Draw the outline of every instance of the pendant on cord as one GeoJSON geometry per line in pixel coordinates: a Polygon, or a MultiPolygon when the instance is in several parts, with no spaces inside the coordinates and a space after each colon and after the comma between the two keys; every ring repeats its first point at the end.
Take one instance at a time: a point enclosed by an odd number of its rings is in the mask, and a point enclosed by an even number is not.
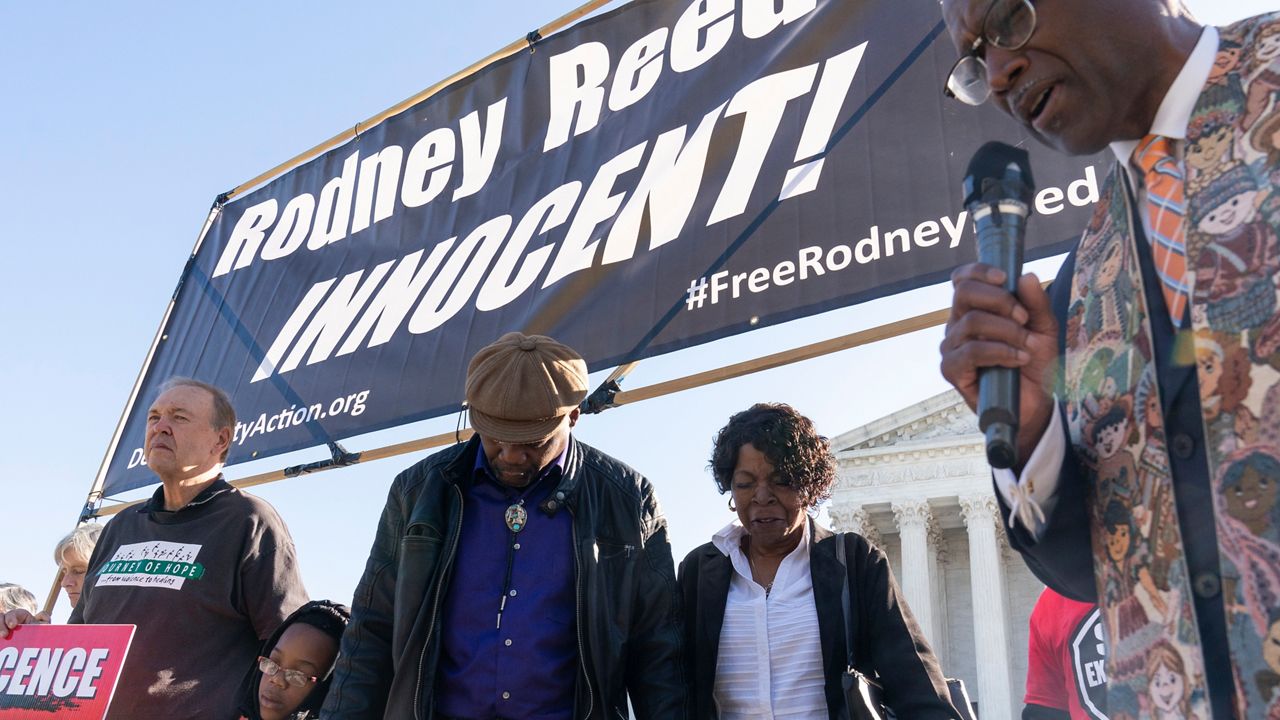
{"type": "Polygon", "coordinates": [[[524,500],[522,499],[507,508],[505,515],[505,522],[509,529],[514,533],[520,532],[526,525],[528,514],[524,506],[524,500]]]}

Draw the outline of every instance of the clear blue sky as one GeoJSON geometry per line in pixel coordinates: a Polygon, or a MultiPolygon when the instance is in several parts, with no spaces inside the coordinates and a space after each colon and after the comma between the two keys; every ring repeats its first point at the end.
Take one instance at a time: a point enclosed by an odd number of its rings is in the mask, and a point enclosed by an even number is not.
{"type": "MultiPolygon", "coordinates": [[[[24,584],[43,599],[53,577],[52,546],[74,523],[201,222],[215,196],[453,73],[577,6],[573,0],[486,0],[460,3],[229,2],[216,7],[186,3],[5,3],[0,7],[1,133],[9,148],[0,178],[0,248],[5,256],[0,302],[5,337],[0,346],[0,375],[5,382],[0,461],[0,580],[24,584]]],[[[833,436],[946,389],[937,371],[938,329],[584,419],[577,435],[628,462],[653,479],[668,514],[677,560],[731,518],[705,469],[711,437],[731,413],[762,400],[789,401],[833,436]]],[[[263,487],[254,491],[274,504],[291,528],[311,595],[349,602],[391,479],[421,453],[263,487]]],[[[936,287],[643,362],[626,385],[637,387],[866,328],[946,305],[950,294],[936,287]]],[[[1204,21],[1218,23],[1275,8],[1275,0],[1189,1],[1204,21]]],[[[357,451],[452,429],[453,417],[346,442],[357,451]]],[[[323,457],[314,451],[230,469],[231,478],[323,457]]],[[[64,619],[70,610],[61,597],[54,618],[64,619]]]]}

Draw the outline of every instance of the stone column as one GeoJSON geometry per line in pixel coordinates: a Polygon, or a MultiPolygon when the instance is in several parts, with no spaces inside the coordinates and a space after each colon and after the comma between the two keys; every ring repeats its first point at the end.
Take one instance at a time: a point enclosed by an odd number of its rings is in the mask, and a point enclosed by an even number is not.
{"type": "Polygon", "coordinates": [[[844,532],[855,529],[850,526],[854,523],[852,519],[855,512],[860,512],[860,507],[856,506],[844,505],[839,506],[833,505],[828,508],[828,516],[830,520],[830,528],[835,532],[844,532]]]}
{"type": "Polygon", "coordinates": [[[921,629],[932,646],[936,644],[937,636],[934,621],[934,602],[931,585],[930,568],[931,564],[928,531],[933,518],[928,502],[921,500],[911,500],[892,504],[892,508],[900,534],[902,571],[900,581],[907,604],[921,629]]]}
{"type": "Polygon", "coordinates": [[[883,546],[883,540],[877,527],[867,511],[863,507],[858,507],[851,513],[849,530],[860,535],[874,546],[879,547],[883,546]]]}
{"type": "Polygon", "coordinates": [[[1002,555],[998,534],[999,513],[995,498],[989,494],[960,498],[961,512],[968,530],[977,682],[977,700],[981,717],[985,720],[1011,720],[1013,711],[1009,670],[1010,664],[1008,643],[1007,610],[1005,595],[1002,555]]]}
{"type": "Polygon", "coordinates": [[[928,526],[929,551],[929,573],[931,593],[934,633],[930,639],[933,650],[944,668],[950,666],[949,645],[949,633],[947,587],[945,574],[948,557],[948,545],[935,516],[928,526]]]}
{"type": "Polygon", "coordinates": [[[879,546],[881,541],[877,528],[864,507],[855,505],[829,509],[828,513],[832,522],[832,529],[837,532],[852,532],[861,536],[874,545],[879,546]]]}

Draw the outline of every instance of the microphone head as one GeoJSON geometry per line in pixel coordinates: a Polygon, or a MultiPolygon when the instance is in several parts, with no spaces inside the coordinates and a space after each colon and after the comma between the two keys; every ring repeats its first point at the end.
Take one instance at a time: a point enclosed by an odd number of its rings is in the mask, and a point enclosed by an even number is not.
{"type": "Polygon", "coordinates": [[[965,196],[964,204],[967,208],[976,203],[990,203],[1005,199],[1014,199],[1030,206],[1035,188],[1027,151],[996,141],[985,143],[975,154],[969,164],[964,183],[965,196]]]}
{"type": "Polygon", "coordinates": [[[1016,428],[1007,423],[997,422],[989,425],[985,431],[985,445],[988,462],[993,468],[1002,469],[1013,469],[1017,464],[1016,428]]]}

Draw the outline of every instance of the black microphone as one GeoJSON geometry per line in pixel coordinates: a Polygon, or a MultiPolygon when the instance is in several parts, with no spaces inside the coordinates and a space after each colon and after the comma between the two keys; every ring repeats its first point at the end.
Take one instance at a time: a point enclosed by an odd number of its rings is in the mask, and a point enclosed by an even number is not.
{"type": "MultiPolygon", "coordinates": [[[[977,238],[979,262],[999,268],[1007,274],[1003,289],[1013,294],[1022,269],[1024,235],[1034,189],[1027,152],[1000,142],[989,142],[979,149],[971,159],[964,182],[965,206],[973,222],[977,238]]],[[[1018,462],[1016,441],[1019,424],[1020,372],[1017,368],[989,367],[979,371],[978,425],[984,434],[988,461],[995,468],[1013,468],[1018,462]]]]}

